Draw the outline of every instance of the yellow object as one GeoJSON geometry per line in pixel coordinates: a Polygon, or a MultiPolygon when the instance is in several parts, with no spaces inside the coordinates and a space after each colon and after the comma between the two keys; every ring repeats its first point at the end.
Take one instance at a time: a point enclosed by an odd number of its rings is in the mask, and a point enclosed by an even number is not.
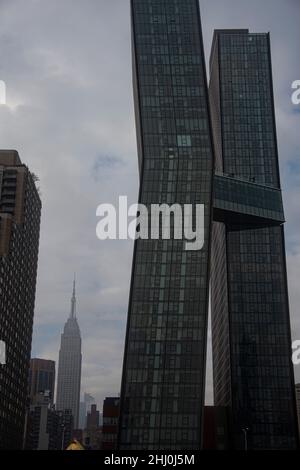
{"type": "Polygon", "coordinates": [[[80,450],[84,450],[84,448],[77,440],[73,440],[73,442],[68,446],[66,450],[73,450],[77,451],[80,450]]]}

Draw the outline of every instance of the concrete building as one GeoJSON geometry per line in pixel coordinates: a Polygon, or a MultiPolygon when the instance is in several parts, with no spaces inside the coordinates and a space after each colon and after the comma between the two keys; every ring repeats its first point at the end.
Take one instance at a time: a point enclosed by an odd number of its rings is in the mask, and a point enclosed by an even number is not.
{"type": "Polygon", "coordinates": [[[38,189],[36,185],[37,179],[21,161],[17,152],[13,150],[0,150],[0,305],[0,341],[5,343],[6,354],[5,363],[0,365],[0,449],[21,449],[23,445],[26,406],[28,391],[28,382],[35,298],[38,255],[41,208],[41,202],[38,189]]]}
{"type": "Polygon", "coordinates": [[[30,360],[29,381],[29,391],[30,403],[33,404],[37,396],[38,396],[42,393],[49,391],[50,402],[53,404],[54,398],[55,376],[55,363],[54,361],[35,358],[30,360]]]}
{"type": "Polygon", "coordinates": [[[59,426],[58,430],[59,442],[59,450],[64,450],[69,446],[72,441],[73,430],[75,429],[74,424],[73,410],[71,409],[65,409],[62,411],[58,410],[56,411],[59,417],[59,426]]]}
{"type": "Polygon", "coordinates": [[[100,413],[97,409],[97,405],[93,404],[87,414],[87,422],[86,429],[84,433],[85,437],[85,442],[91,450],[101,450],[102,442],[102,430],[100,427],[100,413]]]}
{"type": "Polygon", "coordinates": [[[91,404],[91,409],[87,414],[87,429],[94,429],[99,428],[99,423],[100,413],[98,409],[97,411],[97,406],[98,405],[94,404],[92,406],[91,404]]]}
{"type": "Polygon", "coordinates": [[[118,428],[120,409],[120,397],[108,397],[104,399],[103,408],[103,415],[102,438],[102,450],[114,450],[117,448],[118,428]]]}
{"type": "Polygon", "coordinates": [[[50,392],[44,392],[46,393],[35,394],[32,403],[29,408],[27,415],[25,449],[28,450],[59,450],[60,446],[59,439],[59,416],[51,402],[50,392]]]}

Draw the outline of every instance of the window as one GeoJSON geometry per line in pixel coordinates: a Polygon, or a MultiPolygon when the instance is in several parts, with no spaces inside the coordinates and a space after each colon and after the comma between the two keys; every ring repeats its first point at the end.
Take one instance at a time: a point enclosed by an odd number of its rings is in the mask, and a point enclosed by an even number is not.
{"type": "Polygon", "coordinates": [[[179,147],[191,147],[191,136],[189,135],[178,135],[177,138],[177,143],[179,147]]]}

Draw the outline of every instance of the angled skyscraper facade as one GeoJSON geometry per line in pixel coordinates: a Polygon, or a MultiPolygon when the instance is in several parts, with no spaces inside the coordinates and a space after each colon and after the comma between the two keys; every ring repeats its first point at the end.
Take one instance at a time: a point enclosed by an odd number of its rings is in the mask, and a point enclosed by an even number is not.
{"type": "Polygon", "coordinates": [[[75,281],[74,279],[73,292],[71,302],[71,311],[70,316],[65,324],[63,332],[61,336],[61,345],[59,353],[57,388],[56,409],[59,411],[72,410],[74,428],[78,429],[79,412],[81,377],[81,365],[82,361],[81,346],[81,338],[80,331],[76,316],[76,304],[75,281]]]}
{"type": "Polygon", "coordinates": [[[6,359],[0,363],[0,449],[6,449],[10,450],[22,448],[26,405],[34,310],[38,256],[41,208],[41,202],[38,190],[36,186],[36,178],[20,160],[18,152],[11,150],[0,150],[0,341],[6,344],[6,359]]]}
{"type": "Polygon", "coordinates": [[[291,359],[291,341],[283,224],[284,220],[281,197],[272,78],[270,43],[269,34],[252,34],[245,30],[216,30],[214,36],[211,57],[210,95],[216,155],[215,200],[215,213],[213,227],[211,293],[212,305],[213,364],[215,404],[229,406],[232,410],[234,445],[235,449],[243,449],[246,441],[249,449],[294,449],[297,444],[297,435],[293,367],[291,359]],[[221,218],[217,209],[225,198],[227,211],[221,218]],[[247,211],[242,210],[246,202],[247,211]]]}
{"type": "Polygon", "coordinates": [[[185,240],[137,240],[135,244],[123,371],[119,444],[121,449],[200,449],[202,418],[204,399],[208,297],[212,179],[213,165],[212,136],[209,116],[208,95],[198,0],[131,0],[134,91],[140,175],[140,189],[139,202],[149,207],[153,204],[205,204],[204,248],[198,251],[185,251],[185,240]]]}

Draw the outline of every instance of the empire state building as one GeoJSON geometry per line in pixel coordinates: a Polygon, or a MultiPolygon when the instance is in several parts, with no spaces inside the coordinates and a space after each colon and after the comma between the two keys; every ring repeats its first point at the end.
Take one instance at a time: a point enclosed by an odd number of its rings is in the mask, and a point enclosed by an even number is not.
{"type": "Polygon", "coordinates": [[[61,336],[61,345],[59,353],[58,379],[57,386],[56,410],[62,410],[71,409],[72,411],[74,422],[74,428],[78,429],[78,421],[80,397],[81,373],[82,354],[81,353],[81,338],[80,331],[76,316],[76,302],[75,281],[74,279],[73,292],[71,300],[71,310],[70,315],[64,327],[64,330],[61,336]]]}

